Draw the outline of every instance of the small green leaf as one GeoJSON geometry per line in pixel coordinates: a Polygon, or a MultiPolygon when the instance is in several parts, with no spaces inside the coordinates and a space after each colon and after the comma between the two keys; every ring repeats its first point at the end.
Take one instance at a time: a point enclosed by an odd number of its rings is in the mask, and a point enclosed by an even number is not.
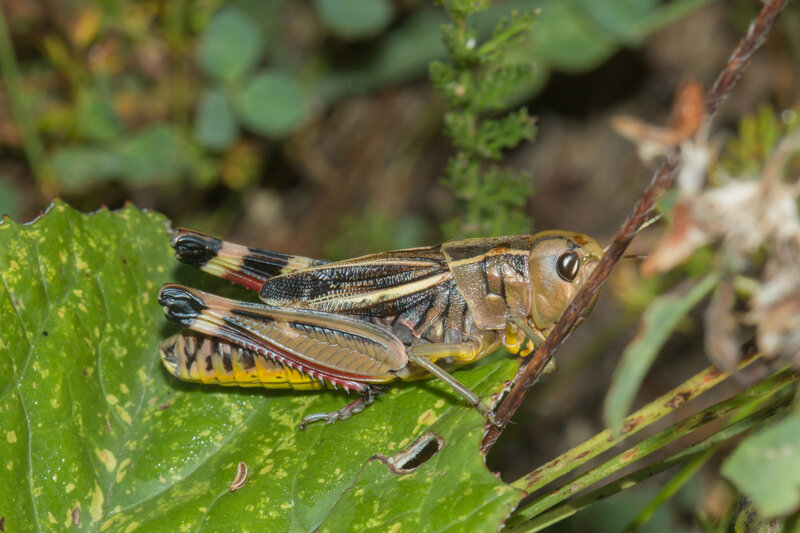
{"type": "Polygon", "coordinates": [[[394,16],[394,8],[392,2],[388,0],[371,0],[367,2],[360,0],[314,0],[314,6],[326,26],[334,33],[342,37],[355,39],[369,37],[378,33],[388,26],[394,16]]]}
{"type": "Polygon", "coordinates": [[[175,128],[170,125],[157,123],[147,127],[135,136],[119,146],[117,151],[124,165],[124,176],[129,183],[140,185],[154,183],[165,180],[175,180],[184,172],[188,170],[188,160],[183,141],[175,128]]]}
{"type": "Polygon", "coordinates": [[[55,173],[62,187],[68,191],[74,191],[101,182],[121,176],[123,172],[124,164],[118,154],[108,148],[89,146],[73,145],[55,150],[52,156],[52,162],[55,173]]]}
{"type": "Polygon", "coordinates": [[[109,141],[118,137],[122,131],[122,126],[108,98],[102,97],[99,91],[86,88],[81,88],[78,93],[77,110],[77,124],[82,138],[92,141],[109,141]]]}
{"type": "Polygon", "coordinates": [[[547,2],[543,7],[532,35],[531,46],[548,61],[551,67],[568,72],[580,72],[594,67],[611,56],[618,49],[618,45],[608,34],[601,31],[586,17],[581,12],[580,7],[575,5],[575,0],[568,0],[557,2],[547,2]]]}
{"type": "Polygon", "coordinates": [[[281,72],[267,70],[263,70],[252,79],[236,97],[237,110],[242,122],[250,129],[257,133],[270,137],[282,137],[291,132],[306,119],[308,112],[308,105],[303,94],[303,90],[293,77],[281,72]]]}
{"type": "Polygon", "coordinates": [[[628,413],[643,379],[663,344],[682,318],[708,294],[718,283],[719,277],[712,273],[699,282],[685,295],[668,294],[656,299],[644,313],[639,330],[636,336],[626,348],[616,368],[611,386],[605,400],[604,411],[604,419],[607,426],[615,431],[619,431],[622,421],[628,413]]]}
{"type": "Polygon", "coordinates": [[[750,498],[759,512],[768,518],[786,515],[800,508],[800,415],[795,414],[789,416],[780,422],[753,435],[744,440],[722,465],[722,473],[744,494],[750,498]]]}
{"type": "Polygon", "coordinates": [[[224,81],[232,81],[240,78],[250,70],[260,58],[262,50],[262,40],[257,26],[237,8],[227,7],[222,9],[214,15],[209,26],[203,34],[199,43],[198,61],[200,66],[206,74],[224,81]]]}
{"type": "Polygon", "coordinates": [[[658,0],[605,0],[603,3],[591,0],[577,0],[583,12],[587,15],[601,28],[615,38],[630,44],[638,44],[642,36],[638,25],[652,13],[657,11],[660,3],[658,0]]]}
{"type": "Polygon", "coordinates": [[[166,180],[175,180],[199,166],[198,162],[174,127],[166,124],[154,123],[131,137],[106,146],[75,145],[56,150],[53,155],[53,166],[60,183],[66,191],[78,191],[105,181],[117,179],[134,186],[148,185],[166,180]]]}
{"type": "Polygon", "coordinates": [[[220,151],[227,149],[238,135],[238,129],[232,107],[226,94],[218,88],[211,88],[205,90],[201,96],[194,126],[194,136],[201,145],[211,150],[220,151]]]}

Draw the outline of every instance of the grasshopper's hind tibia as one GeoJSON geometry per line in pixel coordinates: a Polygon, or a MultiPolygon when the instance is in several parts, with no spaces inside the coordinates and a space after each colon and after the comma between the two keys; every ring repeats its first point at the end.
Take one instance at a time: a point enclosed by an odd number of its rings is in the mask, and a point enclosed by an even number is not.
{"type": "Polygon", "coordinates": [[[369,387],[362,396],[344,407],[336,411],[328,412],[313,413],[304,417],[298,427],[300,430],[304,430],[308,424],[319,421],[323,421],[328,425],[340,420],[345,420],[362,411],[369,405],[373,403],[376,396],[381,392],[377,387],[369,387]]]}
{"type": "Polygon", "coordinates": [[[285,273],[326,263],[326,261],[265,250],[231,243],[194,230],[179,229],[172,238],[171,245],[176,251],[177,260],[196,267],[206,272],[253,290],[258,291],[266,280],[285,273]]]}

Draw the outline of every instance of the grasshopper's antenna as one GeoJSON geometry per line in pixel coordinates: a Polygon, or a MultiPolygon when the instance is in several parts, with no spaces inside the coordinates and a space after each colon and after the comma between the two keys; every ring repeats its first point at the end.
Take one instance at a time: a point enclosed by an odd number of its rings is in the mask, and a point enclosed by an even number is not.
{"type": "Polygon", "coordinates": [[[656,222],[662,218],[663,214],[664,213],[658,213],[643,223],[641,227],[639,228],[638,232],[648,227],[656,222]]]}
{"type": "MultiPolygon", "coordinates": [[[[663,214],[661,213],[655,215],[643,223],[641,227],[636,231],[637,234],[642,230],[648,227],[656,222],[662,218],[663,214]]],[[[647,256],[633,255],[630,254],[622,256],[622,259],[641,259],[647,256]]],[[[603,249],[604,255],[608,250],[610,244],[603,249]]]]}

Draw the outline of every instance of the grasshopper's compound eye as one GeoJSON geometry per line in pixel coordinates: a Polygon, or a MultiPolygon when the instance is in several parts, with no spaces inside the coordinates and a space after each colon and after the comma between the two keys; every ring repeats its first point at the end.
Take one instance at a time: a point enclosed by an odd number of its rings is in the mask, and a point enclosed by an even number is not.
{"type": "Polygon", "coordinates": [[[564,280],[570,282],[574,281],[579,271],[580,263],[580,259],[577,253],[573,251],[562,254],[558,259],[556,266],[558,275],[564,280]]]}

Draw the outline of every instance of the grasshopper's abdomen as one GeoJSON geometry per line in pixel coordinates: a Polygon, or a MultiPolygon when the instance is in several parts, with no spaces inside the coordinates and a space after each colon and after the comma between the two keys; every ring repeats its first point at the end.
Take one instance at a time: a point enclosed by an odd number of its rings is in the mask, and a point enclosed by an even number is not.
{"type": "Polygon", "coordinates": [[[221,341],[217,339],[188,331],[184,331],[165,340],[159,347],[162,360],[168,372],[182,380],[187,381],[228,386],[261,387],[275,389],[314,390],[325,388],[324,384],[308,375],[245,349],[221,341]]]}

